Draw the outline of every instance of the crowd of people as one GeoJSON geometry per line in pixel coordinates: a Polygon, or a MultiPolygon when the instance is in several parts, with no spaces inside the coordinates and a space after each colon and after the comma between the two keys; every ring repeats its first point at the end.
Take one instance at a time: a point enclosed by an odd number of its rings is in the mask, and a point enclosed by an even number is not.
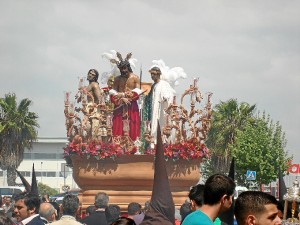
{"type": "Polygon", "coordinates": [[[54,225],[83,225],[81,224],[91,225],[126,224],[131,225],[140,224],[144,217],[144,213],[140,204],[136,202],[133,202],[128,205],[128,213],[122,214],[121,209],[117,204],[109,204],[109,196],[103,192],[99,192],[95,197],[94,205],[87,207],[84,218],[79,214],[80,204],[78,197],[76,195],[66,194],[60,206],[54,201],[49,201],[49,195],[45,195],[41,198],[39,195],[32,193],[24,192],[13,197],[5,196],[0,196],[0,225],[44,225],[50,223],[54,225]]]}
{"type": "MultiPolygon", "coordinates": [[[[47,195],[41,197],[36,194],[24,192],[13,197],[4,196],[0,198],[0,225],[42,225],[50,223],[53,225],[79,225],[83,224],[90,225],[126,224],[133,225],[138,225],[143,224],[143,220],[148,209],[149,203],[147,200],[144,207],[138,202],[131,202],[128,206],[127,212],[121,212],[120,206],[113,204],[109,204],[109,196],[103,192],[96,193],[94,204],[86,208],[85,218],[79,216],[80,203],[77,195],[68,194],[64,197],[61,205],[50,201],[47,195]]],[[[231,208],[234,202],[234,212],[236,225],[277,225],[281,224],[283,210],[279,203],[274,196],[260,191],[246,191],[240,194],[236,200],[234,201],[233,197],[235,185],[232,179],[224,175],[216,174],[208,178],[205,184],[199,184],[191,188],[188,196],[188,201],[182,204],[179,210],[174,210],[177,214],[175,224],[190,225],[213,225],[227,224],[219,218],[220,214],[225,212],[231,208]]]]}

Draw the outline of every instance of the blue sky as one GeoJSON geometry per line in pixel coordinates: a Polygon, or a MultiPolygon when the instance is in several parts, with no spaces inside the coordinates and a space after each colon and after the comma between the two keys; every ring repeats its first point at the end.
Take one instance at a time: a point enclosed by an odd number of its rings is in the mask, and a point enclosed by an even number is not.
{"type": "Polygon", "coordinates": [[[32,1],[2,0],[0,4],[0,79],[0,96],[10,92],[16,93],[19,99],[28,98],[34,102],[31,109],[39,114],[39,137],[62,137],[66,135],[63,110],[63,91],[76,91],[79,77],[84,76],[90,68],[95,68],[101,73],[110,70],[110,64],[100,57],[102,53],[114,49],[124,54],[131,52],[138,61],[135,72],[139,74],[141,64],[143,69],[143,81],[151,81],[147,71],[153,59],[163,59],[169,67],[181,66],[189,76],[175,88],[178,93],[187,88],[194,77],[200,77],[199,86],[202,92],[213,92],[213,105],[234,97],[240,102],[244,101],[250,104],[256,104],[259,111],[266,111],[275,122],[279,121],[285,131],[288,142],[287,149],[289,153],[294,155],[295,162],[300,163],[300,157],[298,140],[300,133],[300,75],[300,26],[299,1],[245,1],[221,0],[203,1],[199,0],[183,1],[148,1],[144,0],[118,1],[32,1]]]}

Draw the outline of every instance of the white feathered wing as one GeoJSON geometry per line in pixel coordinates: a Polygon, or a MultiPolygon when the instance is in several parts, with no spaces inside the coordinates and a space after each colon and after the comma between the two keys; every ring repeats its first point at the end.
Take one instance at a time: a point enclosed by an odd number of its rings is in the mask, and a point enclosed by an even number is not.
{"type": "Polygon", "coordinates": [[[152,68],[155,66],[159,67],[161,71],[161,79],[167,81],[172,87],[173,88],[179,84],[179,79],[183,79],[187,78],[187,75],[182,67],[174,67],[170,69],[165,63],[162,59],[158,59],[160,60],[153,60],[152,63],[153,65],[150,67],[152,68]]]}

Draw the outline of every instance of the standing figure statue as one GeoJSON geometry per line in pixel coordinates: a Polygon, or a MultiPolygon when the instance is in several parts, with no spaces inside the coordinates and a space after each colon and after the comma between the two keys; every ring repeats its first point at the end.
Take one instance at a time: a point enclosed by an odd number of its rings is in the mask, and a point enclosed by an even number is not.
{"type": "Polygon", "coordinates": [[[97,70],[95,69],[91,69],[88,71],[87,80],[89,81],[89,85],[87,87],[87,91],[91,93],[94,99],[94,103],[99,104],[100,102],[101,90],[98,81],[99,74],[97,70]]]}
{"type": "Polygon", "coordinates": [[[172,103],[175,91],[166,80],[161,80],[161,71],[159,67],[155,66],[149,70],[151,77],[154,82],[148,95],[146,96],[143,109],[143,121],[151,121],[151,130],[150,134],[154,139],[155,143],[157,128],[157,121],[159,121],[161,127],[164,127],[165,122],[166,118],[164,114],[164,110],[172,103]]]}
{"type": "Polygon", "coordinates": [[[87,131],[88,136],[92,138],[93,140],[97,140],[101,138],[102,134],[100,118],[101,118],[100,112],[98,109],[99,104],[101,103],[102,93],[103,92],[100,88],[98,81],[99,74],[97,70],[95,69],[90,69],[87,75],[87,79],[89,82],[88,86],[84,87],[83,92],[83,103],[85,114],[83,121],[84,126],[83,127],[85,131],[87,131]]]}
{"type": "Polygon", "coordinates": [[[113,118],[113,136],[122,136],[125,134],[124,129],[126,130],[127,125],[129,126],[128,134],[132,141],[135,141],[140,135],[140,123],[139,110],[137,102],[141,90],[139,89],[140,85],[140,80],[138,76],[134,74],[128,61],[131,57],[131,53],[127,54],[125,60],[123,60],[121,54],[117,52],[118,61],[114,59],[110,62],[116,63],[122,75],[115,77],[113,88],[114,89],[110,90],[111,100],[115,106],[113,118]],[[129,125],[124,122],[129,122],[129,125]]]}

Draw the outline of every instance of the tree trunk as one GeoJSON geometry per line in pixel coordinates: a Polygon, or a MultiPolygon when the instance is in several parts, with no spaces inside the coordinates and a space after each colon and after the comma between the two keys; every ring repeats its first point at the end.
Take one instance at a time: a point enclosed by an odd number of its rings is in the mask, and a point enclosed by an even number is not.
{"type": "Polygon", "coordinates": [[[7,182],[8,186],[15,186],[16,184],[15,179],[16,181],[16,172],[14,167],[8,167],[7,170],[7,182]]]}
{"type": "Polygon", "coordinates": [[[223,156],[213,155],[211,156],[212,166],[213,174],[218,173],[227,173],[227,171],[229,171],[231,161],[229,160],[225,157],[223,156]]]}

